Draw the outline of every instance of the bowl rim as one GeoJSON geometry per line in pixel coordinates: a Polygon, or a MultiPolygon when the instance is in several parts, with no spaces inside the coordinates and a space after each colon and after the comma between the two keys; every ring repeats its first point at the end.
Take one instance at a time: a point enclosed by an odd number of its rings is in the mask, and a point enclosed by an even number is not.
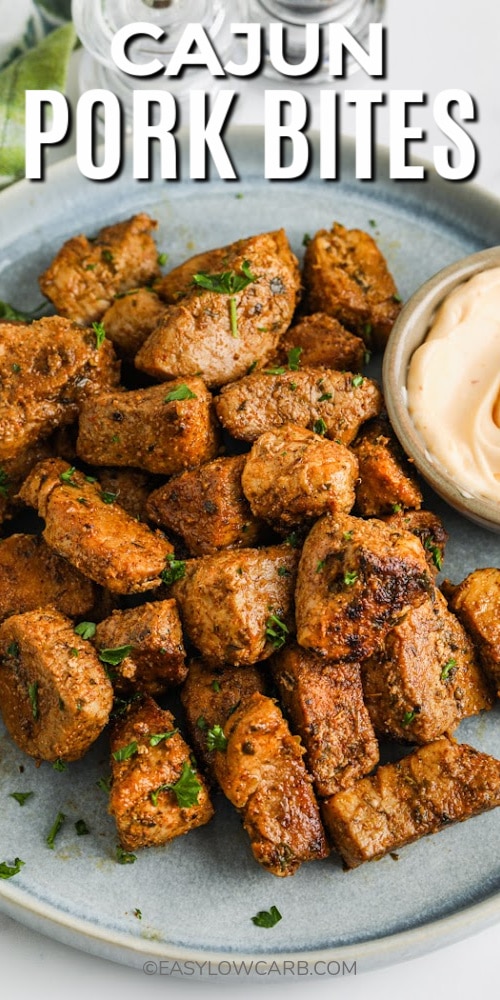
{"type": "Polygon", "coordinates": [[[416,349],[423,343],[436,310],[453,290],[477,274],[500,266],[500,244],[461,258],[445,267],[424,282],[410,297],[403,307],[393,326],[384,353],[382,365],[382,380],[386,407],[392,427],[404,450],[424,478],[440,497],[466,517],[491,530],[500,531],[500,503],[479,495],[472,495],[465,487],[461,487],[444,467],[431,459],[425,444],[411,418],[405,398],[409,363],[416,349]]]}

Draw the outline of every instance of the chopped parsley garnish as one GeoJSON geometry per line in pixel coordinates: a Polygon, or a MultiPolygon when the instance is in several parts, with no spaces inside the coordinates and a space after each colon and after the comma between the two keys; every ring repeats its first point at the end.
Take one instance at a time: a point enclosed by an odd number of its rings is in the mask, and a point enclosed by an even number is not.
{"type": "Polygon", "coordinates": [[[52,767],[55,771],[59,772],[63,772],[67,770],[67,763],[61,759],[57,759],[52,765],[52,767]]]}
{"type": "Polygon", "coordinates": [[[19,657],[20,648],[17,642],[12,642],[7,646],[6,651],[6,655],[15,659],[19,657]]]}
{"type": "Polygon", "coordinates": [[[74,658],[77,658],[79,655],[79,650],[76,648],[71,648],[69,651],[69,655],[74,658]]]}
{"type": "Polygon", "coordinates": [[[343,534],[343,540],[348,541],[352,540],[353,534],[352,530],[348,530],[350,531],[345,531],[343,534]]]}
{"type": "Polygon", "coordinates": [[[300,541],[297,532],[291,532],[284,540],[284,544],[288,544],[295,549],[299,546],[300,541]]]}
{"type": "Polygon", "coordinates": [[[401,512],[403,506],[399,503],[393,503],[392,505],[392,509],[393,513],[397,513],[401,512]]]}
{"type": "Polygon", "coordinates": [[[119,666],[125,658],[129,655],[133,648],[133,645],[122,645],[124,646],[113,648],[108,648],[100,650],[99,654],[99,658],[102,663],[111,665],[112,666],[119,666]]]}
{"type": "Polygon", "coordinates": [[[30,701],[32,712],[33,719],[37,721],[39,717],[38,690],[39,685],[38,682],[34,682],[28,685],[28,696],[30,701]]]}
{"type": "Polygon", "coordinates": [[[317,567],[316,568],[316,572],[318,573],[322,571],[326,563],[325,559],[318,561],[317,567]]]}
{"type": "Polygon", "coordinates": [[[263,369],[263,373],[267,375],[281,375],[286,373],[286,368],[282,366],[275,366],[268,369],[263,369]]]}
{"type": "Polygon", "coordinates": [[[32,320],[45,307],[46,303],[40,304],[36,309],[31,312],[23,311],[17,309],[8,303],[0,300],[0,318],[10,320],[19,320],[23,322],[32,320]]]}
{"type": "Polygon", "coordinates": [[[248,376],[250,374],[254,371],[257,366],[258,362],[258,360],[254,360],[250,365],[247,370],[247,371],[248,376]]]}
{"type": "Polygon", "coordinates": [[[65,821],[66,817],[64,813],[58,812],[53,824],[46,838],[46,843],[49,848],[53,850],[55,845],[55,840],[63,825],[65,821]]]}
{"type": "Polygon", "coordinates": [[[116,500],[118,496],[118,493],[110,491],[103,490],[100,494],[100,499],[105,503],[109,505],[113,504],[116,500]]]}
{"type": "Polygon", "coordinates": [[[106,777],[102,777],[96,782],[96,786],[101,790],[107,793],[109,793],[111,785],[111,776],[106,777]]]}
{"type": "Polygon", "coordinates": [[[291,371],[298,371],[300,364],[300,356],[304,350],[300,347],[292,347],[288,352],[287,357],[288,369],[291,371]]]}
{"type": "Polygon", "coordinates": [[[327,430],[327,426],[323,419],[319,417],[319,419],[315,421],[312,428],[314,432],[319,435],[324,436],[327,430]]]}
{"type": "Polygon", "coordinates": [[[283,918],[277,907],[273,905],[268,911],[260,911],[254,916],[251,919],[256,926],[266,928],[272,928],[283,918]]]}
{"type": "Polygon", "coordinates": [[[150,795],[153,805],[157,806],[160,792],[165,791],[172,791],[176,797],[178,805],[182,808],[188,808],[198,803],[199,795],[202,786],[189,762],[185,761],[179,778],[175,783],[171,783],[160,785],[156,790],[151,792],[150,795]]]}
{"type": "Polygon", "coordinates": [[[345,586],[351,586],[355,583],[358,578],[358,574],[357,571],[345,571],[343,579],[345,586]]]}
{"type": "Polygon", "coordinates": [[[160,252],[157,258],[157,261],[159,266],[165,266],[168,260],[168,254],[165,252],[160,252]]]}
{"type": "Polygon", "coordinates": [[[234,338],[238,338],[239,334],[238,329],[237,302],[236,297],[231,296],[229,303],[230,322],[231,328],[231,334],[234,338]]]}
{"type": "Polygon", "coordinates": [[[441,671],[440,678],[443,682],[449,680],[457,666],[457,661],[453,657],[446,662],[441,671]]]}
{"type": "Polygon", "coordinates": [[[282,577],[286,577],[291,575],[290,570],[283,566],[278,567],[278,576],[282,577]]]}
{"type": "Polygon", "coordinates": [[[266,624],[265,633],[266,639],[268,639],[276,650],[280,650],[285,644],[289,630],[285,622],[281,621],[279,617],[274,614],[271,614],[268,619],[266,624]]]}
{"type": "Polygon", "coordinates": [[[220,273],[209,274],[205,272],[198,273],[193,276],[192,283],[202,289],[217,293],[224,294],[233,295],[243,290],[251,283],[257,282],[257,276],[250,271],[250,262],[244,261],[241,267],[241,274],[231,270],[220,273]]]}
{"type": "Polygon", "coordinates": [[[201,716],[196,720],[196,725],[200,730],[204,731],[208,728],[208,724],[203,716],[201,716]]]}
{"type": "Polygon", "coordinates": [[[319,397],[318,402],[323,402],[330,401],[332,398],[332,393],[326,392],[319,397]]]}
{"type": "Polygon", "coordinates": [[[401,721],[402,727],[406,727],[413,722],[415,718],[417,713],[413,710],[411,711],[406,711],[401,721]]]}
{"type": "Polygon", "coordinates": [[[0,879],[6,880],[12,877],[18,873],[25,862],[18,858],[15,858],[13,866],[10,866],[5,862],[0,863],[0,879]]]}
{"type": "Polygon", "coordinates": [[[401,296],[397,293],[396,293],[391,296],[393,302],[397,303],[401,303],[403,301],[402,300],[401,296]]]}
{"type": "Polygon", "coordinates": [[[363,357],[363,361],[365,365],[368,365],[371,359],[372,353],[368,348],[364,352],[363,357]]]}
{"type": "Polygon", "coordinates": [[[96,624],[92,622],[85,621],[80,623],[74,628],[74,632],[82,638],[86,640],[90,640],[95,636],[96,632],[96,624]]]}
{"type": "Polygon", "coordinates": [[[128,864],[132,864],[137,860],[137,856],[134,854],[123,850],[120,845],[117,845],[116,850],[116,859],[118,863],[123,865],[128,864]]]}
{"type": "Polygon", "coordinates": [[[179,580],[183,579],[185,575],[186,565],[185,561],[175,559],[175,555],[172,553],[167,556],[167,566],[160,574],[160,578],[164,584],[168,585],[168,586],[179,580]]]}
{"type": "Polygon", "coordinates": [[[105,262],[111,264],[114,260],[114,256],[112,252],[108,249],[103,249],[101,252],[101,259],[105,262]]]}
{"type": "Polygon", "coordinates": [[[214,679],[211,684],[212,690],[218,694],[221,690],[221,686],[218,680],[214,679]]]}
{"type": "Polygon", "coordinates": [[[377,223],[376,220],[372,219],[369,219],[369,224],[372,228],[376,228],[377,227],[377,223]]]}
{"type": "Polygon", "coordinates": [[[104,326],[102,322],[93,322],[92,327],[94,333],[96,338],[96,348],[99,349],[105,341],[106,337],[106,332],[104,326]]]}
{"type": "Polygon", "coordinates": [[[7,497],[8,494],[9,478],[4,469],[0,466],[0,496],[7,497]]]}
{"type": "Polygon", "coordinates": [[[355,388],[359,387],[363,384],[365,380],[363,375],[359,374],[353,377],[351,381],[353,387],[355,387],[355,388]]]}
{"type": "Polygon", "coordinates": [[[158,734],[152,734],[149,739],[149,744],[151,747],[155,747],[164,741],[167,741],[180,731],[176,728],[170,731],[158,734]]]}
{"type": "Polygon", "coordinates": [[[76,486],[77,484],[73,482],[73,476],[76,471],[76,467],[72,466],[60,474],[59,478],[62,483],[72,486],[76,486]]]}
{"type": "Polygon", "coordinates": [[[311,237],[309,233],[305,233],[302,240],[302,244],[303,246],[307,246],[311,241],[311,237]]]}
{"type": "Polygon", "coordinates": [[[75,829],[78,836],[89,835],[90,831],[86,823],[83,819],[80,819],[75,822],[75,829]]]}
{"type": "Polygon", "coordinates": [[[25,805],[26,801],[35,794],[31,791],[27,792],[19,792],[9,793],[9,797],[11,797],[16,800],[21,807],[25,805]]]}
{"type": "Polygon", "coordinates": [[[442,554],[440,548],[429,539],[426,539],[424,543],[424,548],[431,553],[432,561],[439,572],[442,568],[442,554]]]}
{"type": "Polygon", "coordinates": [[[192,392],[186,384],[182,383],[176,388],[170,391],[165,397],[164,402],[181,401],[197,398],[196,394],[192,392]]]}
{"type": "Polygon", "coordinates": [[[139,908],[135,908],[133,912],[134,916],[138,919],[141,920],[142,918],[142,913],[140,909],[139,908]]]}
{"type": "Polygon", "coordinates": [[[207,749],[210,751],[216,750],[221,751],[226,751],[228,740],[224,733],[223,728],[217,724],[208,730],[206,735],[207,749]]]}
{"type": "Polygon", "coordinates": [[[129,759],[133,756],[138,752],[138,744],[136,740],[134,740],[127,745],[119,749],[112,754],[114,760],[118,762],[125,761],[129,759]]]}

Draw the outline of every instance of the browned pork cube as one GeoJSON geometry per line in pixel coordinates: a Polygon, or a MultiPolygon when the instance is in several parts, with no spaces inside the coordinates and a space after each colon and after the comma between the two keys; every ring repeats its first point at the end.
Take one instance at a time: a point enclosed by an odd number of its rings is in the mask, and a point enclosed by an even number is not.
{"type": "Polygon", "coordinates": [[[14,614],[20,614],[48,606],[52,606],[68,617],[85,617],[90,615],[99,599],[99,588],[46,544],[41,536],[15,534],[0,542],[0,621],[14,614]]]}
{"type": "Polygon", "coordinates": [[[300,365],[306,367],[322,367],[342,371],[359,371],[363,365],[366,351],[364,341],[350,332],[335,319],[324,313],[318,312],[304,317],[283,335],[278,346],[279,357],[282,362],[286,361],[290,351],[300,347],[300,365]]]}
{"type": "Polygon", "coordinates": [[[381,412],[382,398],[378,386],[369,379],[330,370],[304,369],[274,374],[275,368],[248,376],[223,388],[215,403],[216,413],[221,423],[232,436],[240,440],[254,441],[262,434],[290,422],[347,445],[352,442],[363,422],[381,412]]]}
{"type": "Polygon", "coordinates": [[[156,327],[164,315],[166,306],[152,288],[144,287],[122,294],[116,298],[103,315],[102,320],[106,335],[113,344],[118,354],[131,362],[135,355],[156,327]]]}
{"type": "Polygon", "coordinates": [[[359,473],[360,481],[356,490],[356,510],[362,516],[367,517],[374,516],[378,517],[393,512],[399,508],[420,508],[423,498],[415,473],[405,456],[386,419],[379,418],[363,427],[352,447],[359,463],[359,473]]]}
{"type": "Polygon", "coordinates": [[[20,492],[21,500],[35,508],[45,520],[44,538],[48,545],[91,579],[115,593],[135,593],[153,589],[161,584],[159,578],[173,547],[163,535],[138,522],[116,503],[109,502],[109,497],[100,490],[93,477],[87,477],[60,459],[49,459],[38,464],[27,478],[20,492]]]}
{"type": "Polygon", "coordinates": [[[93,331],[83,330],[60,316],[51,316],[36,321],[26,326],[13,323],[2,324],[2,351],[0,355],[0,382],[2,389],[0,400],[0,461],[15,459],[60,425],[72,423],[78,416],[78,403],[96,391],[117,385],[119,370],[111,343],[105,340],[98,348],[96,336],[93,331]]]}
{"type": "Polygon", "coordinates": [[[212,398],[201,379],[191,378],[184,381],[178,381],[123,393],[103,393],[81,405],[77,454],[85,461],[94,465],[135,466],[149,472],[171,475],[207,461],[217,455],[218,441],[212,409],[212,398]]]}
{"type": "Polygon", "coordinates": [[[449,585],[444,588],[449,600],[450,609],[455,612],[474,642],[484,670],[491,679],[497,693],[500,694],[500,568],[484,568],[472,572],[456,588],[449,585]]]}
{"type": "Polygon", "coordinates": [[[169,600],[153,602],[137,607],[115,612],[96,627],[95,643],[102,656],[105,650],[113,652],[118,649],[125,654],[119,663],[114,662],[109,669],[114,688],[119,694],[140,691],[156,696],[162,694],[169,688],[182,683],[187,673],[181,625],[175,600],[169,600]]]}
{"type": "Polygon", "coordinates": [[[228,550],[187,562],[185,566],[185,576],[173,585],[172,592],[178,603],[185,633],[209,665],[214,667],[228,665],[242,666],[252,664],[269,657],[275,648],[280,648],[293,630],[293,601],[298,553],[290,546],[285,544],[259,549],[228,550]]]}
{"type": "Polygon", "coordinates": [[[423,510],[398,511],[382,519],[390,526],[412,532],[421,542],[424,548],[429,567],[435,576],[442,569],[446,545],[449,536],[439,517],[430,511],[423,510]]]}
{"type": "Polygon", "coordinates": [[[214,758],[215,773],[224,793],[241,814],[244,827],[248,834],[255,859],[273,874],[282,877],[294,874],[303,862],[322,858],[329,854],[316,800],[313,794],[311,780],[304,766],[303,757],[304,750],[298,737],[293,737],[275,701],[257,692],[249,698],[231,715],[224,728],[227,744],[224,750],[216,751],[214,758]]]}
{"type": "Polygon", "coordinates": [[[146,508],[147,517],[156,524],[171,530],[182,537],[190,553],[195,556],[211,554],[221,549],[254,546],[262,537],[262,525],[253,515],[242,490],[241,477],[246,459],[245,455],[217,458],[193,470],[182,473],[151,493],[146,508]]]}
{"type": "Polygon", "coordinates": [[[306,749],[306,763],[313,778],[317,795],[324,798],[352,785],[357,780],[370,772],[379,760],[378,745],[369,716],[364,704],[359,665],[335,663],[294,645],[283,649],[272,659],[272,672],[284,710],[290,721],[292,731],[299,735],[306,749]]]}
{"type": "Polygon", "coordinates": [[[112,687],[93,647],[75,633],[73,623],[52,607],[9,617],[0,627],[0,710],[7,729],[15,743],[24,751],[37,759],[53,761],[58,759],[69,761],[82,757],[101,732],[108,721],[113,701],[112,687]]]}
{"type": "Polygon", "coordinates": [[[401,309],[400,298],[384,257],[374,240],[368,233],[357,229],[349,230],[338,223],[334,223],[332,230],[319,230],[307,245],[304,261],[304,277],[307,306],[311,312],[320,311],[333,317],[362,338],[368,346],[383,350],[393,325],[401,309]]]}
{"type": "Polygon", "coordinates": [[[91,240],[83,235],[77,235],[65,242],[39,280],[41,291],[54,305],[58,313],[82,325],[87,325],[100,320],[117,295],[141,285],[146,285],[160,274],[157,247],[150,233],[158,226],[146,213],[140,213],[127,220],[101,229],[96,238],[91,240]]]}
{"type": "Polygon", "coordinates": [[[138,520],[146,520],[146,504],[156,479],[150,475],[138,469],[109,467],[104,467],[97,470],[98,478],[102,491],[110,502],[116,502],[133,517],[138,520]]]}
{"type": "Polygon", "coordinates": [[[296,600],[297,639],[299,644],[332,659],[355,662],[372,655],[390,628],[412,607],[421,604],[433,589],[424,551],[418,539],[411,533],[390,528],[381,521],[356,518],[346,515],[324,515],[312,528],[304,544],[297,577],[296,600]]]}
{"type": "Polygon", "coordinates": [[[351,789],[337,793],[324,804],[323,819],[335,845],[348,867],[353,868],[366,861],[375,860],[424,836],[438,831],[450,823],[463,821],[500,804],[500,761],[469,746],[441,738],[414,751],[400,761],[381,766],[373,776],[362,779],[351,789]]]}
{"type": "Polygon", "coordinates": [[[247,457],[242,476],[242,487],[254,515],[286,529],[306,519],[314,519],[326,512],[349,512],[354,504],[358,468],[356,458],[347,447],[293,424],[286,424],[281,427],[265,433],[258,438],[247,457]]]}
{"type": "MultiPolygon", "coordinates": [[[[281,335],[290,324],[298,299],[300,284],[298,264],[283,230],[240,240],[224,249],[223,264],[220,258],[220,248],[214,252],[213,264],[206,256],[204,271],[199,271],[199,257],[195,258],[188,285],[180,286],[176,304],[167,307],[163,318],[136,356],[135,363],[138,369],[160,379],[200,373],[209,387],[217,387],[243,376],[255,359],[271,357],[281,335]]],[[[185,280],[189,273],[189,261],[180,268],[179,280],[185,280]]],[[[176,275],[174,270],[169,276],[170,285],[175,287],[176,275]]]]}
{"type": "Polygon", "coordinates": [[[18,491],[23,481],[34,466],[40,461],[54,454],[50,441],[43,440],[30,445],[18,454],[15,458],[3,461],[0,466],[0,524],[12,517],[20,507],[17,495],[18,491]]]}
{"type": "Polygon", "coordinates": [[[185,712],[190,741],[198,759],[202,761],[209,774],[213,776],[213,760],[216,747],[224,744],[225,739],[221,731],[230,715],[252,695],[256,692],[264,693],[264,679],[258,668],[253,666],[241,667],[228,667],[218,670],[210,669],[203,661],[195,660],[190,663],[187,677],[182,689],[181,698],[185,712]]]}
{"type": "Polygon", "coordinates": [[[377,733],[417,743],[429,742],[444,734],[451,734],[462,718],[492,707],[492,698],[478,665],[472,643],[457,619],[449,610],[441,593],[436,589],[431,597],[416,608],[411,608],[401,622],[388,632],[380,649],[362,665],[363,685],[366,705],[377,733]]]}
{"type": "Polygon", "coordinates": [[[213,817],[213,809],[204,780],[191,760],[190,749],[182,737],[170,712],[163,710],[148,696],[131,704],[125,714],[117,719],[111,735],[112,767],[112,782],[109,809],[115,820],[121,846],[127,851],[163,844],[208,822],[213,817]]]}

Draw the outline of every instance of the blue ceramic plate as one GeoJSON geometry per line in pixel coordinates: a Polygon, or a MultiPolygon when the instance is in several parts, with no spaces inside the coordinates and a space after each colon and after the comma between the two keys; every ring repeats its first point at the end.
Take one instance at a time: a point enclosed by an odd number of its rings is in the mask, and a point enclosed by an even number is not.
{"type": "MultiPolygon", "coordinates": [[[[121,866],[115,860],[116,835],[98,779],[109,774],[107,743],[103,738],[88,756],[59,774],[46,764],[37,769],[0,730],[0,860],[24,859],[25,865],[14,879],[0,882],[0,906],[8,914],[35,929],[94,954],[139,967],[148,959],[238,962],[242,956],[280,964],[287,960],[329,961],[357,962],[357,972],[417,955],[471,933],[500,918],[500,809],[401,849],[397,862],[389,857],[346,874],[336,857],[304,866],[294,877],[280,880],[261,870],[251,857],[247,839],[233,809],[218,796],[216,820],[163,848],[142,851],[133,865],[121,866]],[[276,904],[283,918],[271,931],[255,927],[250,917],[276,904]],[[59,810],[67,819],[52,851],[44,840],[59,810]],[[9,795],[15,791],[35,792],[22,809],[9,795]],[[91,834],[78,838],[73,823],[84,818],[91,834]]],[[[144,209],[159,220],[158,246],[169,254],[169,267],[196,251],[283,225],[297,253],[301,254],[303,235],[338,220],[347,226],[368,229],[378,240],[405,299],[429,276],[452,261],[500,241],[500,204],[472,186],[444,183],[430,171],[427,182],[390,182],[385,153],[379,152],[376,183],[355,181],[353,145],[342,146],[342,176],[338,182],[320,182],[316,167],[299,183],[263,181],[263,134],[259,129],[236,130],[227,141],[241,178],[236,182],[133,182],[126,167],[117,179],[100,185],[83,180],[73,160],[54,167],[44,184],[20,183],[0,196],[0,298],[26,310],[40,302],[36,279],[63,240],[77,232],[93,233],[102,226],[144,209]]],[[[477,566],[500,565],[500,538],[460,518],[433,496],[427,502],[442,515],[450,534],[445,574],[456,583],[477,566]]],[[[500,722],[498,710],[461,724],[457,737],[500,758],[500,722]]]]}

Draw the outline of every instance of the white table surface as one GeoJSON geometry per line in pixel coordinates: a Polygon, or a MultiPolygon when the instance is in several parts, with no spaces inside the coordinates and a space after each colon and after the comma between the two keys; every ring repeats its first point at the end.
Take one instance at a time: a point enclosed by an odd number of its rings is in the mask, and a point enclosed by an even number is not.
{"type": "MultiPolygon", "coordinates": [[[[454,86],[470,92],[479,106],[479,121],[469,129],[480,152],[480,162],[475,181],[500,197],[500,92],[498,68],[500,41],[500,4],[494,0],[388,0],[386,19],[389,31],[387,79],[379,82],[364,79],[362,74],[354,75],[347,85],[355,89],[372,86],[384,89],[423,89],[429,96],[429,107],[415,119],[426,126],[427,138],[417,149],[424,159],[432,159],[432,145],[444,141],[429,112],[434,94],[454,86]]],[[[38,1000],[87,1000],[91,995],[132,1000],[153,997],[200,997],[205,989],[228,989],[228,981],[221,979],[199,982],[174,980],[163,975],[152,976],[93,957],[53,941],[0,915],[0,968],[2,996],[23,999],[33,995],[38,1000]]],[[[458,943],[414,960],[374,972],[342,978],[307,979],[307,994],[321,1000],[334,995],[342,1000],[385,1000],[402,996],[407,1000],[421,1000],[422,996],[452,996],[457,1000],[473,996],[479,989],[485,998],[498,995],[498,954],[500,942],[500,924],[458,943]]],[[[241,96],[236,122],[255,124],[263,121],[263,91],[273,84],[262,79],[239,85],[241,96]]],[[[274,977],[272,986],[263,980],[255,985],[233,980],[231,984],[241,997],[253,996],[262,984],[273,997],[290,983],[296,999],[305,996],[306,980],[274,977]]],[[[387,116],[382,113],[377,131],[377,142],[389,144],[387,116]]],[[[312,125],[318,122],[313,101],[318,89],[310,85],[302,88],[312,102],[312,125]]],[[[353,114],[343,116],[343,132],[354,134],[353,114]]],[[[71,141],[57,151],[57,158],[74,152],[71,141]]],[[[73,77],[68,92],[75,86],[73,77]]]]}

